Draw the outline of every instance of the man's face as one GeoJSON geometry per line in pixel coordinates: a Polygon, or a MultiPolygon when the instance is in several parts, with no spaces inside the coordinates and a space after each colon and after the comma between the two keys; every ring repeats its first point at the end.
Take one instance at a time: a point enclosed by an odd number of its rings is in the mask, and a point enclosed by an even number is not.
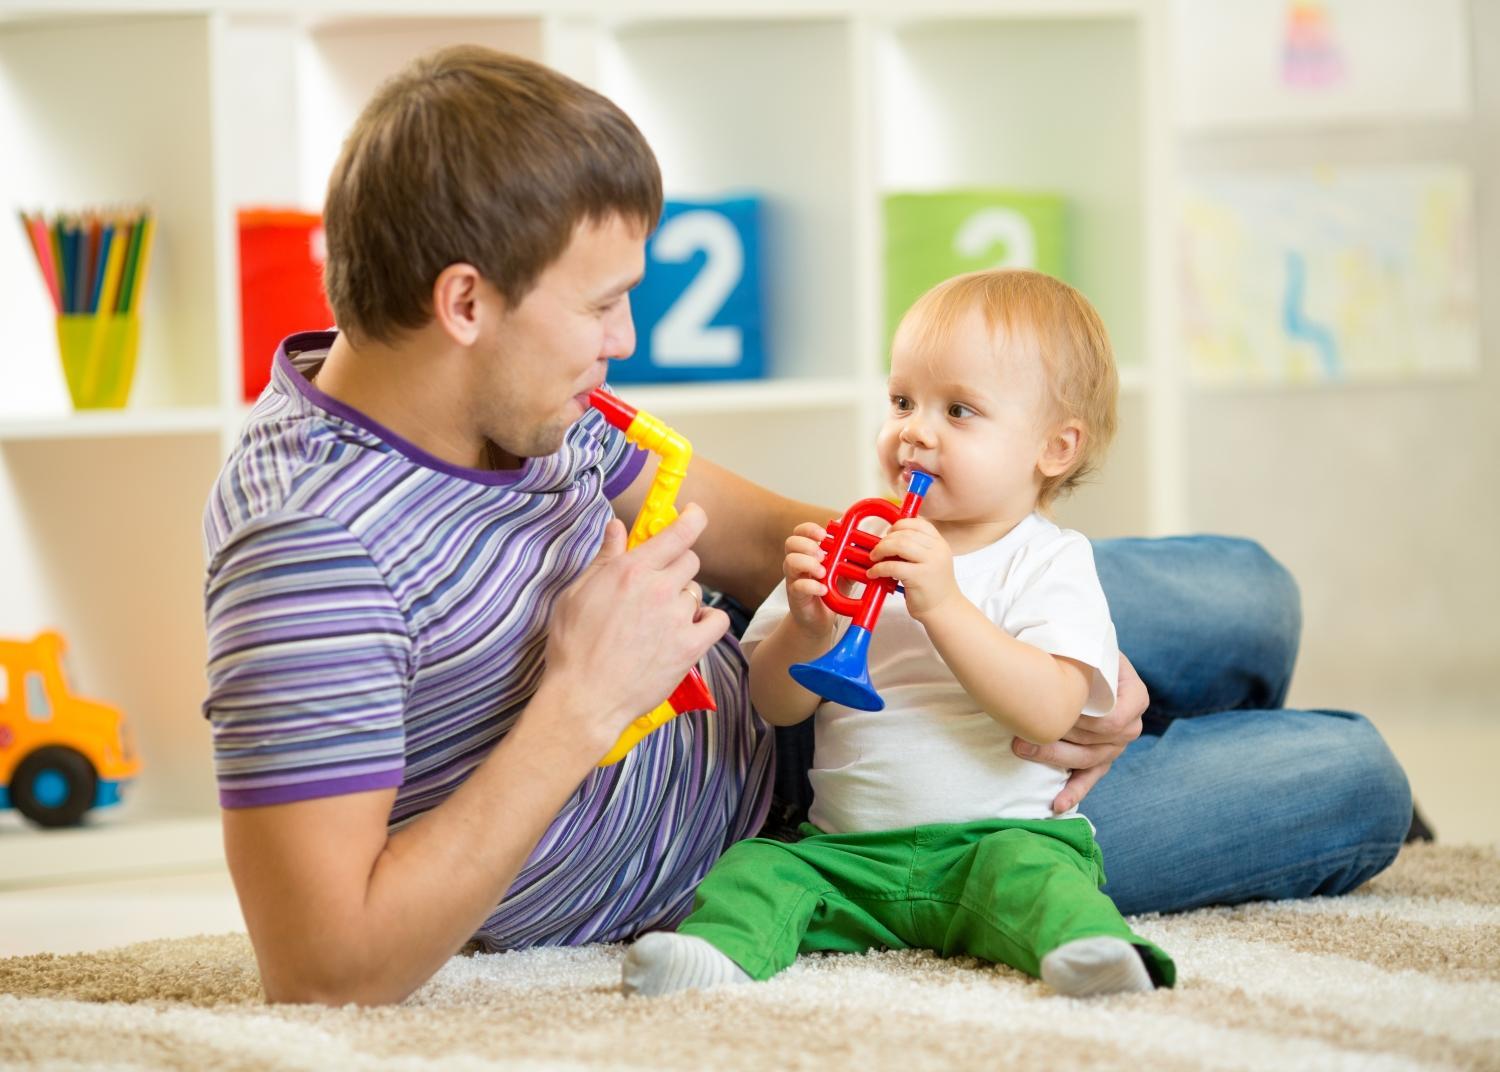
{"type": "Polygon", "coordinates": [[[587,410],[587,394],[605,380],[608,360],[628,357],[634,350],[635,336],[628,295],[643,275],[646,230],[615,215],[600,223],[582,221],[561,256],[545,269],[534,288],[514,307],[506,308],[496,295],[501,312],[488,345],[475,399],[480,424],[490,441],[512,460],[548,455],[560,448],[567,430],[587,410]]]}

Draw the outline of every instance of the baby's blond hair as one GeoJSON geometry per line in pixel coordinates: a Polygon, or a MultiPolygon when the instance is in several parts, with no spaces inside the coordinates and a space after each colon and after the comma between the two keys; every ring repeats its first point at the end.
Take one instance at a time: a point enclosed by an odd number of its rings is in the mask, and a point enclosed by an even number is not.
{"type": "Polygon", "coordinates": [[[1050,419],[1078,421],[1084,426],[1076,462],[1064,473],[1043,479],[1037,505],[1045,511],[1059,496],[1071,490],[1098,468],[1116,431],[1118,379],[1110,341],[1102,319],[1088,300],[1071,286],[1043,273],[1021,269],[996,269],[970,273],[948,279],[926,292],[904,315],[896,334],[921,354],[946,345],[965,314],[976,308],[982,310],[990,336],[1013,353],[1032,353],[1040,358],[1053,408],[1050,419]]]}

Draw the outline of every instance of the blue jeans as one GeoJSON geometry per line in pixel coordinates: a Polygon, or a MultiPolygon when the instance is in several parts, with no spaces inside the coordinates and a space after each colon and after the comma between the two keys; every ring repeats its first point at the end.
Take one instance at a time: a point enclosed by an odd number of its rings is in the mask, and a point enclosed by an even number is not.
{"type": "MultiPolygon", "coordinates": [[[[1095,543],[1096,561],[1123,649],[1151,691],[1145,734],[1128,748],[1079,807],[1095,823],[1108,881],[1104,888],[1125,914],[1347,892],[1386,868],[1398,853],[1411,818],[1411,795],[1404,773],[1374,727],[1357,713],[1283,710],[1302,626],[1298,590],[1289,573],[1253,541],[1200,536],[1164,539],[1120,539],[1095,543]]],[[[800,797],[811,756],[810,720],[778,735],[778,796],[800,797]]]]}

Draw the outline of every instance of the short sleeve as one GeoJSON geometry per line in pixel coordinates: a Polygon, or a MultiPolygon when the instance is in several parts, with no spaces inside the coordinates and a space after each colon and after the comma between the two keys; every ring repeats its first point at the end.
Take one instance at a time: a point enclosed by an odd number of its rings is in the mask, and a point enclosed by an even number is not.
{"type": "Polygon", "coordinates": [[[399,786],[404,774],[404,710],[412,651],[406,624],[390,588],[363,545],[344,527],[319,516],[265,516],[234,535],[210,561],[205,596],[208,649],[208,692],[203,711],[210,723],[221,806],[228,808],[258,806],[399,786]]]}
{"type": "Polygon", "coordinates": [[[606,499],[613,499],[626,490],[644,466],[647,452],[638,448],[627,440],[623,432],[607,422],[599,412],[591,408],[585,414],[583,420],[589,422],[589,430],[603,447],[604,454],[600,463],[603,475],[603,493],[606,499]]]}
{"type": "Polygon", "coordinates": [[[1093,669],[1089,695],[1082,714],[1102,717],[1113,709],[1118,678],[1119,654],[1115,630],[1087,538],[1068,530],[1017,573],[1015,589],[1006,593],[999,624],[1014,637],[1057,656],[1076,660],[1093,669]]]}

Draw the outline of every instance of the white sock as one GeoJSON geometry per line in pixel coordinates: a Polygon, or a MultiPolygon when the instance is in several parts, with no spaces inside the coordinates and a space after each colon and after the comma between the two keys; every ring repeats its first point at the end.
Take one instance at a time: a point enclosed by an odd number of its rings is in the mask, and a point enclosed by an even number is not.
{"type": "Polygon", "coordinates": [[[721,984],[751,982],[750,977],[733,961],[708,942],[695,936],[656,931],[641,937],[627,951],[622,968],[622,989],[626,995],[658,996],[686,989],[699,989],[721,984]]]}
{"type": "Polygon", "coordinates": [[[1078,997],[1118,993],[1152,991],[1154,985],[1146,966],[1134,945],[1119,938],[1099,936],[1068,942],[1047,954],[1041,961],[1041,978],[1061,994],[1078,997]]]}

